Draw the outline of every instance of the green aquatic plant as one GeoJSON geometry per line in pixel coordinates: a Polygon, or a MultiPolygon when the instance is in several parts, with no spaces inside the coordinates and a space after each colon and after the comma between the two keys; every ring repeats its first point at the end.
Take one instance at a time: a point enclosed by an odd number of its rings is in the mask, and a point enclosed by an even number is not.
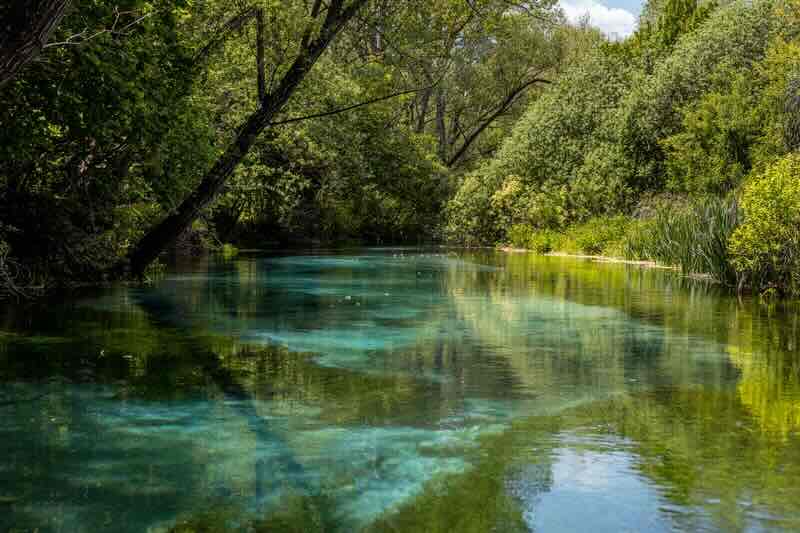
{"type": "Polygon", "coordinates": [[[708,274],[718,282],[731,285],[735,282],[736,276],[730,258],[727,245],[728,239],[739,224],[739,208],[735,198],[723,199],[710,197],[692,204],[665,206],[660,207],[651,218],[637,221],[630,225],[621,246],[623,254],[626,258],[638,260],[651,260],[664,265],[678,267],[685,274],[708,274]]]}

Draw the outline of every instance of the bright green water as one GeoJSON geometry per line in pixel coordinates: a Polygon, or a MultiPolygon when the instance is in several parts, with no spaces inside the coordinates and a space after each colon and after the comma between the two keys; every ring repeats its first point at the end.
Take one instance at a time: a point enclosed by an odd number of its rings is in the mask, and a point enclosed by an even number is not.
{"type": "Polygon", "coordinates": [[[796,308],[741,301],[698,284],[688,285],[669,272],[578,260],[485,252],[419,253],[408,250],[375,250],[359,255],[245,257],[184,265],[150,288],[115,288],[63,302],[3,309],[0,318],[0,531],[308,531],[477,532],[500,531],[779,531],[800,529],[800,321],[796,308]]]}

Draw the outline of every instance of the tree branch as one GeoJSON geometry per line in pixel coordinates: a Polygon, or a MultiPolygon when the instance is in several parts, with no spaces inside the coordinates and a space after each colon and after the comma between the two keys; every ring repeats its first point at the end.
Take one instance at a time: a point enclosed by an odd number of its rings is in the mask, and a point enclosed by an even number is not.
{"type": "Polygon", "coordinates": [[[223,43],[227,38],[230,32],[240,29],[248,22],[252,19],[258,16],[259,9],[251,8],[236,16],[224,24],[221,29],[217,32],[217,36],[207,43],[194,57],[194,64],[196,68],[205,61],[214,49],[223,43]]]}
{"type": "Polygon", "coordinates": [[[446,165],[450,167],[454,166],[468,150],[471,145],[486,128],[509,109],[516,100],[518,96],[531,86],[537,83],[550,84],[550,80],[539,78],[534,78],[513,89],[490,116],[466,137],[461,147],[457,150],[455,154],[446,161],[446,165]]]}
{"type": "Polygon", "coordinates": [[[41,0],[36,2],[29,0],[12,2],[0,9],[0,28],[4,28],[0,35],[0,86],[13,79],[20,70],[39,55],[54,31],[63,18],[70,4],[70,0],[41,0]]]}
{"type": "Polygon", "coordinates": [[[403,91],[393,93],[389,95],[368,100],[344,107],[319,113],[286,119],[270,123],[269,126],[275,126],[289,124],[316,118],[320,118],[338,114],[376,103],[399,97],[404,95],[416,93],[431,89],[433,86],[426,87],[403,91]]]}
{"type": "Polygon", "coordinates": [[[43,46],[42,49],[61,46],[76,46],[81,45],[100,36],[108,33],[114,35],[130,35],[128,30],[154,14],[156,12],[145,13],[118,30],[117,27],[122,16],[138,14],[138,11],[119,11],[116,7],[114,10],[115,15],[115,19],[111,27],[99,30],[87,37],[88,27],[76,34],[69,36],[65,41],[49,43],[43,46]]]}
{"type": "Polygon", "coordinates": [[[258,107],[239,127],[236,136],[202,178],[196,187],[173,212],[149,230],[129,252],[125,260],[117,266],[115,275],[133,274],[141,276],[147,266],[185,231],[205,208],[218,196],[229,178],[251,150],[258,137],[289,100],[297,88],[344,26],[369,0],[352,0],[347,7],[342,6],[346,0],[331,0],[318,36],[312,39],[306,48],[301,49],[275,89],[266,94],[258,107]]]}

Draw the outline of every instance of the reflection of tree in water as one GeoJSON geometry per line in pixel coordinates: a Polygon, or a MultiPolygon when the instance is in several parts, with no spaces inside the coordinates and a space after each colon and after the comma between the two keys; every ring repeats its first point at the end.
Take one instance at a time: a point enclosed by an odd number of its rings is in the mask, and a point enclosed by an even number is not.
{"type": "Polygon", "coordinates": [[[534,508],[542,495],[552,489],[554,480],[552,465],[549,461],[542,460],[542,461],[524,465],[514,472],[507,475],[507,490],[517,499],[529,508],[534,508]]]}
{"type": "MultiPolygon", "coordinates": [[[[591,274],[565,279],[560,272],[542,273],[532,283],[517,271],[454,271],[443,282],[456,315],[442,304],[425,308],[424,319],[436,333],[420,336],[413,346],[392,351],[393,368],[421,376],[440,375],[456,378],[437,382],[438,392],[425,400],[456,406],[464,397],[523,398],[527,390],[538,397],[554,383],[591,391],[628,391],[634,399],[620,403],[600,401],[565,415],[564,425],[606,422],[612,430],[634,441],[641,458],[640,470],[680,506],[704,508],[722,529],[741,530],[751,513],[738,502],[758,499],[751,512],[766,508],[780,516],[791,515],[791,469],[775,475],[766,489],[757,478],[770,469],[768,457],[781,454],[780,463],[797,460],[797,445],[787,441],[796,425],[796,359],[791,348],[797,337],[778,317],[766,322],[708,291],[670,290],[666,299],[662,276],[593,267],[591,274]],[[519,328],[524,323],[548,325],[544,330],[519,328]],[[724,345],[753,347],[748,351],[725,350],[724,345]],[[598,309],[596,305],[610,306],[624,313],[598,309]],[[758,431],[751,424],[750,413],[757,415],[758,431]],[[547,352],[547,346],[559,346],[558,352],[547,352]],[[738,397],[730,388],[738,382],[738,397]],[[721,347],[703,339],[722,341],[721,347]],[[770,433],[783,436],[774,442],[770,433]],[[777,334],[763,326],[770,323],[777,334]]],[[[543,461],[504,470],[505,490],[514,494],[538,494],[552,483],[552,473],[543,461]]],[[[309,314],[320,313],[320,324],[329,324],[341,319],[337,312],[310,305],[309,314]]],[[[676,519],[690,529],[706,519],[689,511],[676,519]]],[[[420,521],[422,500],[411,512],[420,521]]],[[[518,450],[506,458],[516,465],[518,450]]],[[[586,398],[597,401],[603,395],[586,398]]]]}
{"type": "MultiPolygon", "coordinates": [[[[212,484],[221,501],[242,498],[260,502],[280,491],[297,494],[297,513],[323,508],[315,500],[321,491],[301,460],[303,442],[262,404],[318,406],[314,420],[344,428],[362,425],[435,427],[448,414],[466,410],[467,400],[478,398],[525,406],[524,417],[501,436],[482,439],[480,448],[467,461],[476,468],[432,481],[419,496],[376,521],[376,531],[487,531],[501,523],[523,531],[518,502],[521,493],[534,498],[553,484],[547,440],[558,431],[597,428],[630,439],[639,460],[636,467],[682,510],[675,519],[686,529],[698,529],[703,512],[721,529],[737,531],[753,523],[790,527],[799,500],[798,400],[797,315],[782,313],[767,317],[759,309],[707,294],[665,289],[661,277],[593,265],[590,271],[561,272],[562,264],[480,270],[463,266],[421,279],[396,273],[396,284],[414,287],[410,299],[427,298],[411,318],[372,318],[372,324],[413,330],[412,341],[366,352],[367,360],[381,369],[380,375],[319,366],[307,357],[274,347],[252,352],[230,339],[242,330],[263,328],[334,328],[376,309],[329,307],[343,297],[325,291],[350,284],[359,274],[343,269],[332,282],[310,285],[312,294],[286,292],[261,284],[262,267],[245,261],[232,264],[229,272],[188,276],[154,290],[131,292],[139,304],[117,313],[85,309],[75,314],[61,313],[48,338],[6,342],[0,353],[0,378],[46,379],[55,374],[70,383],[113,383],[117,401],[208,399],[240,421],[242,449],[253,474],[252,481],[203,478],[195,470],[214,462],[201,438],[181,452],[185,459],[186,496],[160,497],[177,508],[212,484]],[[69,341],[54,335],[80,330],[85,340],[69,341]],[[555,417],[525,417],[545,412],[560,413],[555,417]],[[430,293],[441,290],[442,298],[432,299],[430,293]]],[[[30,437],[41,468],[57,471],[70,461],[59,441],[73,427],[87,427],[84,401],[53,389],[42,412],[35,415],[38,427],[47,428],[54,415],[61,433],[43,431],[30,437]]],[[[341,519],[340,501],[328,501],[321,521],[331,526],[341,519]]],[[[54,484],[54,493],[80,492],[80,486],[54,484]]],[[[392,450],[375,447],[376,469],[392,450]]],[[[130,498],[109,487],[108,498],[130,498]]],[[[46,473],[36,469],[30,480],[46,473]]]]}

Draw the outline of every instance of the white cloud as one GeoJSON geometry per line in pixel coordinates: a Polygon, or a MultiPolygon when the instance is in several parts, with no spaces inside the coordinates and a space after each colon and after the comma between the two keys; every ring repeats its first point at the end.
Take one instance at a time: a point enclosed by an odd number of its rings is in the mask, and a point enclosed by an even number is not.
{"type": "Polygon", "coordinates": [[[584,17],[588,15],[590,25],[598,28],[610,37],[623,38],[627,37],[633,33],[636,27],[637,19],[631,12],[620,8],[610,8],[594,0],[561,0],[560,5],[568,21],[572,23],[577,23],[584,17]]]}

